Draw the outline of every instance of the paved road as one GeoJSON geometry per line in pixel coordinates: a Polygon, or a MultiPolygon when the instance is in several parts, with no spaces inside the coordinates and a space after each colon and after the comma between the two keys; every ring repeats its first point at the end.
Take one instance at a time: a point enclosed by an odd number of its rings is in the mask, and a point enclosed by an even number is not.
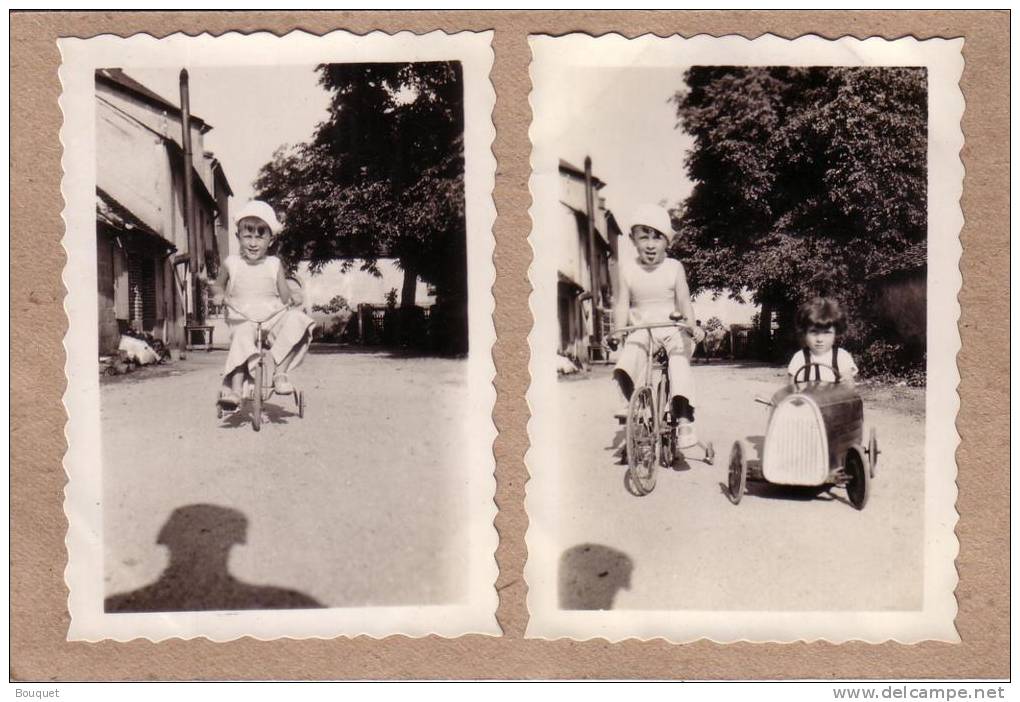
{"type": "MultiPolygon", "coordinates": [[[[291,398],[273,398],[268,408],[269,422],[256,434],[245,417],[216,420],[214,402],[225,352],[192,353],[186,361],[104,381],[102,386],[105,576],[107,594],[121,593],[158,581],[174,548],[185,568],[214,568],[215,553],[205,559],[196,551],[211,551],[209,530],[229,531],[239,518],[247,524],[246,541],[229,550],[228,574],[243,583],[295,591],[326,606],[413,605],[448,603],[460,599],[465,536],[457,527],[463,505],[459,429],[463,424],[466,362],[431,358],[397,358],[379,353],[318,353],[312,352],[291,377],[308,394],[306,418],[297,418],[291,398]],[[183,519],[169,520],[175,509],[190,505],[209,505],[183,519]]],[[[205,575],[196,572],[195,590],[205,575]]]]}
{"type": "Polygon", "coordinates": [[[837,488],[817,496],[766,486],[746,495],[739,506],[732,505],[723,494],[729,450],[736,438],[761,437],[765,428],[765,407],[752,402],[755,395],[770,396],[783,380],[782,370],[711,364],[694,367],[701,400],[697,417],[700,437],[714,441],[718,456],[713,467],[691,460],[687,471],[659,471],[657,488],[647,497],[634,497],[624,489],[625,468],[613,455],[624,434],[611,416],[619,401],[607,368],[600,368],[587,378],[563,380],[558,385],[563,432],[560,543],[565,563],[578,562],[578,546],[590,545],[587,557],[606,564],[604,571],[632,567],[628,588],[617,591],[614,606],[619,609],[804,610],[890,610],[919,608],[922,596],[923,480],[923,419],[865,400],[865,427],[877,426],[882,453],[868,506],[860,513],[845,503],[845,491],[837,488]]]}

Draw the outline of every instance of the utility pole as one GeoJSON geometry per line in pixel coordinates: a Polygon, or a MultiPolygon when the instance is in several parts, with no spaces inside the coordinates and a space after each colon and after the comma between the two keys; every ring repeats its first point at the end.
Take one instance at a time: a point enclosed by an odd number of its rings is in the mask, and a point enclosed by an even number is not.
{"type": "Polygon", "coordinates": [[[599,304],[601,296],[598,282],[599,272],[595,239],[596,233],[594,219],[594,201],[591,156],[586,156],[584,161],[585,179],[585,189],[590,279],[590,288],[592,303],[593,345],[601,345],[601,317],[599,304]]]}
{"type": "MultiPolygon", "coordinates": [[[[186,68],[180,71],[180,96],[182,119],[182,144],[184,152],[183,203],[183,216],[188,239],[189,269],[191,277],[191,288],[193,315],[192,324],[203,324],[202,299],[202,286],[199,278],[202,243],[197,229],[194,225],[192,167],[193,162],[190,123],[189,77],[186,68]]],[[[186,329],[185,334],[185,345],[189,342],[186,329]]]]}

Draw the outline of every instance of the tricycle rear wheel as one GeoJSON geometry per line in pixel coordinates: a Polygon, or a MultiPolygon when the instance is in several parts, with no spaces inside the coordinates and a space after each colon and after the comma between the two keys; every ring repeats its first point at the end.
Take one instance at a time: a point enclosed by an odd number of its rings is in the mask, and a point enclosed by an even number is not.
{"type": "Polygon", "coordinates": [[[727,496],[734,505],[739,504],[746,488],[748,465],[748,448],[745,442],[737,440],[731,450],[728,472],[728,491],[727,496]]]}
{"type": "Polygon", "coordinates": [[[877,467],[878,456],[880,452],[878,448],[877,433],[875,428],[870,428],[867,452],[870,465],[870,476],[873,480],[875,476],[877,467]]]}

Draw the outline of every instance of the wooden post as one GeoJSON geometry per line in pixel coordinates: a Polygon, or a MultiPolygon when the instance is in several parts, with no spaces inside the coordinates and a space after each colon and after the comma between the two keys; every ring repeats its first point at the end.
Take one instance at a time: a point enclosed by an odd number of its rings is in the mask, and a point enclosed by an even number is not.
{"type": "Polygon", "coordinates": [[[594,201],[592,171],[592,164],[590,156],[586,156],[584,161],[585,177],[585,190],[590,278],[590,291],[592,298],[592,324],[593,328],[592,341],[596,346],[601,343],[600,289],[598,284],[599,270],[595,240],[596,234],[594,220],[594,201]]]}
{"type": "Polygon", "coordinates": [[[190,123],[189,78],[186,68],[180,71],[180,93],[182,120],[182,144],[184,152],[183,205],[184,210],[183,217],[188,237],[189,258],[189,270],[191,277],[191,284],[193,315],[193,324],[202,324],[204,315],[202,309],[202,288],[199,278],[201,257],[204,253],[199,231],[194,224],[194,211],[192,172],[192,149],[190,123]]]}

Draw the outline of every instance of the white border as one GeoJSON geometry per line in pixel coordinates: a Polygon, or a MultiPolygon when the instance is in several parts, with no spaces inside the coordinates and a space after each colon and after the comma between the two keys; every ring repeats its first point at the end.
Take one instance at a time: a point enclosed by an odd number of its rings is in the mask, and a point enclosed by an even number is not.
{"type": "Polygon", "coordinates": [[[495,338],[492,287],[495,281],[493,225],[496,213],[492,198],[497,164],[490,148],[496,134],[491,118],[496,96],[489,75],[494,60],[491,32],[367,34],[363,36],[337,30],[321,37],[296,30],[282,37],[268,33],[185,36],[179,33],[159,40],[147,34],[60,40],[63,125],[61,130],[65,235],[62,243],[69,258],[62,277],[67,290],[65,305],[69,326],[65,338],[67,389],[64,397],[68,451],[63,462],[69,478],[65,491],[68,561],[65,578],[69,588],[70,640],[194,638],[202,635],[218,642],[250,635],[258,639],[352,636],[501,634],[494,615],[499,601],[493,585],[499,573],[494,556],[497,545],[493,441],[497,433],[491,417],[496,395],[491,351],[495,338]],[[111,66],[180,67],[183,60],[189,67],[429,60],[461,60],[465,90],[465,168],[469,301],[468,416],[472,423],[466,461],[469,467],[467,531],[470,545],[466,602],[456,606],[339,608],[308,610],[166,613],[110,616],[103,612],[101,478],[98,374],[95,355],[97,331],[95,235],[94,69],[111,66]]]}
{"type": "Polygon", "coordinates": [[[527,396],[532,415],[529,424],[530,449],[525,458],[530,475],[525,503],[530,522],[526,540],[529,556],[525,569],[530,614],[528,637],[621,640],[630,637],[686,642],[708,637],[716,642],[825,640],[912,643],[927,640],[960,641],[953,622],[958,608],[954,594],[957,581],[955,451],[959,441],[954,422],[959,408],[957,354],[960,347],[958,294],[961,287],[959,234],[964,221],[960,207],[964,170],[959,155],[964,143],[961,128],[964,100],[958,84],[963,70],[962,39],[825,39],[813,35],[790,40],[768,35],[751,40],[738,36],[657,37],[649,34],[630,40],[616,33],[595,38],[580,33],[560,37],[530,36],[533,122],[530,134],[533,147],[530,178],[533,262],[528,272],[533,291],[529,304],[535,320],[530,337],[532,383],[527,396]],[[553,372],[557,334],[555,260],[542,254],[543,223],[556,221],[558,145],[544,129],[543,107],[552,91],[563,89],[550,78],[557,68],[569,66],[687,66],[696,65],[892,65],[927,66],[929,103],[928,200],[928,380],[926,403],[924,609],[916,612],[642,611],[562,611],[556,605],[557,550],[551,540],[558,516],[556,381],[553,372]]]}

